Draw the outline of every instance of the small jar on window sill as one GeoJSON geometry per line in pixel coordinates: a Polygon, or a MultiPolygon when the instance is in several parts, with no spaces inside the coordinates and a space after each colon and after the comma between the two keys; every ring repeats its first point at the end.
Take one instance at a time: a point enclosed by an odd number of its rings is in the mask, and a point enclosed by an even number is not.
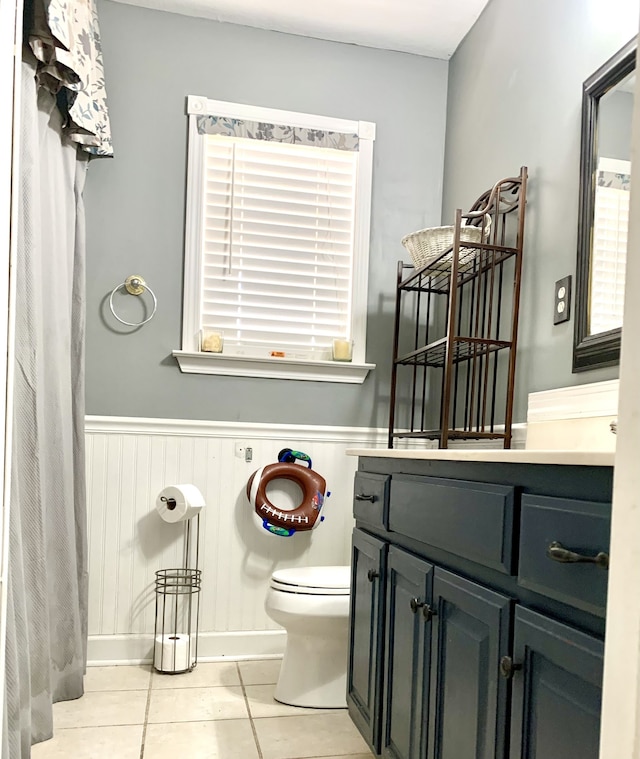
{"type": "Polygon", "coordinates": [[[222,332],[207,329],[203,329],[201,332],[200,348],[201,352],[216,353],[222,353],[224,344],[224,336],[222,332]]]}
{"type": "Polygon", "coordinates": [[[344,361],[348,362],[352,361],[353,349],[353,341],[346,339],[334,339],[332,343],[332,359],[335,361],[344,361]]]}

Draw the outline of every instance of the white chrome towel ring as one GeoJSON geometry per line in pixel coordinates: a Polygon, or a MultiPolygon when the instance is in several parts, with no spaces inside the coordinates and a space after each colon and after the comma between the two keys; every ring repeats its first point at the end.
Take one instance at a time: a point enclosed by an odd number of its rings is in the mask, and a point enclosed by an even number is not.
{"type": "Polygon", "coordinates": [[[140,326],[145,324],[151,320],[155,314],[157,309],[157,298],[152,290],[141,276],[135,275],[130,275],[124,282],[116,286],[111,293],[109,301],[110,308],[113,315],[118,321],[127,326],[140,326]],[[153,300],[153,309],[150,315],[142,321],[135,323],[126,321],[116,314],[113,303],[113,299],[116,292],[123,287],[132,295],[138,296],[148,290],[153,300]]]}

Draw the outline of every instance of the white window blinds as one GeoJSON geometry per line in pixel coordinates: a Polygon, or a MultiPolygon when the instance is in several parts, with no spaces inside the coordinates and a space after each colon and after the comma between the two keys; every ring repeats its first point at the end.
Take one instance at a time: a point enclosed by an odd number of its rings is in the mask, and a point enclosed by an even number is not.
{"type": "Polygon", "coordinates": [[[284,351],[288,357],[327,359],[332,338],[351,337],[352,281],[358,152],[208,134],[201,137],[205,140],[202,203],[202,229],[201,328],[223,331],[226,350],[267,355],[272,351],[284,351]]]}
{"type": "Polygon", "coordinates": [[[629,202],[630,198],[629,185],[630,163],[601,158],[595,195],[594,210],[593,245],[591,272],[590,318],[590,335],[621,327],[623,319],[627,241],[629,219],[629,202]],[[617,172],[606,171],[612,163],[617,172]]]}

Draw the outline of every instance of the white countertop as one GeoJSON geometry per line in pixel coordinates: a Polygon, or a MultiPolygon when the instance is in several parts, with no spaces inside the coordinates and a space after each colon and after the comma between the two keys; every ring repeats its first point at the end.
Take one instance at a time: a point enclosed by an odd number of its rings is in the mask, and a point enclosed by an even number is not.
{"type": "Polygon", "coordinates": [[[432,460],[501,463],[535,464],[585,466],[601,466],[610,467],[614,465],[615,452],[599,451],[552,450],[478,449],[433,449],[427,450],[407,449],[353,448],[346,451],[347,455],[356,456],[416,460],[432,460]]]}

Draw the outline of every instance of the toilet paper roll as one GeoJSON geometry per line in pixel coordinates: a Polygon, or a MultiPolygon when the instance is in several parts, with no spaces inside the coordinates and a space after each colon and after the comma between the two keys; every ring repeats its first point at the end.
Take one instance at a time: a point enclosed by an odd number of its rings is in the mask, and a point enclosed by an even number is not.
{"type": "Polygon", "coordinates": [[[170,523],[188,520],[197,515],[205,505],[204,496],[194,484],[183,484],[165,487],[160,493],[156,501],[156,509],[163,520],[170,523]]]}
{"type": "Polygon", "coordinates": [[[192,662],[190,652],[190,636],[185,634],[157,635],[155,639],[154,658],[154,667],[158,670],[164,672],[181,672],[190,669],[192,662]]]}

